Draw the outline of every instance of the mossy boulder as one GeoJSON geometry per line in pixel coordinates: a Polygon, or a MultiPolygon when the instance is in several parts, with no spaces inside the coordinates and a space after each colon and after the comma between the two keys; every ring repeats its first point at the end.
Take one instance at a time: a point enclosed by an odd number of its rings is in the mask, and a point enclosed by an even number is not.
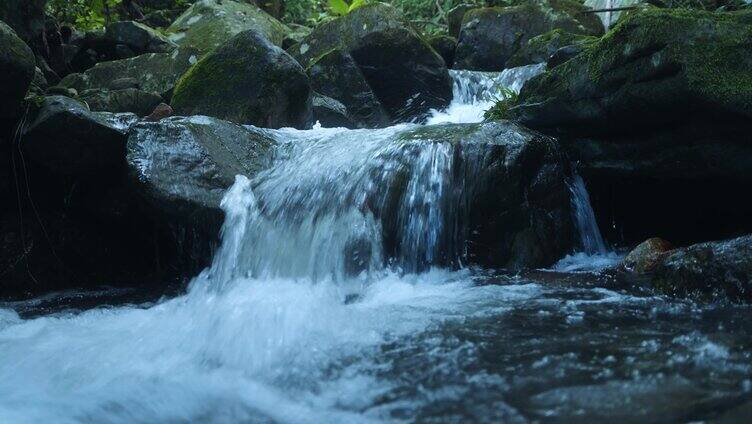
{"type": "Polygon", "coordinates": [[[79,94],[79,99],[87,103],[91,111],[103,111],[117,113],[133,113],[141,117],[149,115],[158,104],[162,103],[162,98],[157,94],[140,90],[136,88],[127,88],[118,90],[96,89],[86,90],[79,94]]]}
{"type": "Polygon", "coordinates": [[[303,128],[310,124],[311,112],[311,90],[308,78],[300,65],[282,49],[270,43],[264,36],[253,30],[240,33],[202,59],[183,76],[176,86],[171,105],[179,115],[207,115],[240,123],[272,128],[287,127],[303,128]]]}
{"type": "MultiPolygon", "coordinates": [[[[2,120],[12,119],[18,115],[21,103],[34,77],[35,71],[35,59],[31,50],[6,23],[0,22],[0,127],[2,127],[2,120]]],[[[0,131],[0,136],[4,135],[0,131]]]]}
{"type": "Polygon", "coordinates": [[[341,102],[346,108],[350,117],[357,127],[366,128],[384,127],[390,123],[390,118],[368,84],[353,58],[341,49],[335,49],[317,59],[307,70],[312,88],[317,92],[341,102]]]}
{"type": "Polygon", "coordinates": [[[322,56],[335,49],[340,49],[353,58],[368,84],[393,121],[400,122],[424,117],[430,109],[440,109],[448,105],[452,97],[451,84],[446,65],[441,57],[422,37],[403,21],[399,11],[388,5],[377,3],[359,8],[345,16],[322,24],[301,42],[287,50],[305,67],[309,67],[322,56]]]}
{"type": "Polygon", "coordinates": [[[188,46],[198,49],[203,55],[226,42],[238,33],[248,30],[254,30],[261,34],[274,44],[281,46],[284,38],[291,31],[286,26],[253,4],[228,0],[199,0],[175,20],[167,30],[170,34],[169,39],[181,46],[188,46]]]}
{"type": "Polygon", "coordinates": [[[125,45],[137,54],[150,53],[164,53],[169,52],[175,49],[176,45],[161,34],[153,29],[143,24],[132,21],[119,21],[106,26],[105,39],[109,42],[115,45],[125,45]]]}
{"type": "Polygon", "coordinates": [[[559,29],[573,34],[598,36],[602,34],[604,29],[599,19],[592,14],[585,14],[586,8],[580,3],[574,0],[527,0],[515,6],[482,8],[470,10],[464,16],[455,57],[455,69],[462,69],[488,71],[500,71],[511,66],[506,63],[534,37],[559,29]]]}
{"type": "Polygon", "coordinates": [[[665,294],[707,301],[727,301],[745,303],[752,303],[752,236],[749,235],[729,240],[696,244],[685,248],[677,249],[667,255],[663,261],[655,267],[651,276],[651,282],[654,287],[665,294]]]}
{"type": "Polygon", "coordinates": [[[556,52],[565,47],[570,46],[576,46],[582,50],[586,46],[591,44],[598,40],[596,37],[578,34],[569,33],[560,29],[557,29],[532,38],[519,49],[506,63],[506,67],[517,67],[531,64],[547,62],[556,52]]]}
{"type": "Polygon", "coordinates": [[[198,62],[200,52],[190,48],[179,48],[170,53],[150,53],[127,59],[99,63],[82,74],[71,74],[62,80],[59,85],[74,88],[80,92],[89,89],[102,88],[109,89],[114,82],[127,78],[132,78],[139,81],[141,90],[158,94],[164,98],[169,99],[178,80],[191,66],[198,62]]]}

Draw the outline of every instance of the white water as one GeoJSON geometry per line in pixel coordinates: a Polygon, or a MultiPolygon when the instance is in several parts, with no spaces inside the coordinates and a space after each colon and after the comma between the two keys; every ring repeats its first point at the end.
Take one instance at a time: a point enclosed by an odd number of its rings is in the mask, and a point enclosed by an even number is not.
{"type": "MultiPolygon", "coordinates": [[[[612,9],[631,6],[638,4],[640,0],[586,0],[584,4],[592,10],[597,10],[612,9]]],[[[606,30],[615,24],[623,12],[624,11],[606,11],[606,12],[595,13],[601,20],[606,30]]]]}
{"type": "MultiPolygon", "coordinates": [[[[376,362],[380,346],[472,317],[496,316],[509,308],[509,304],[539,296],[541,288],[533,284],[475,287],[468,271],[435,270],[414,274],[439,261],[440,239],[457,228],[445,229],[446,213],[455,213],[444,206],[453,153],[447,144],[426,143],[414,148],[383,141],[415,124],[376,130],[317,129],[310,131],[279,130],[269,132],[284,141],[277,164],[253,182],[240,176],[221,203],[227,217],[222,230],[222,245],[211,266],[193,280],[186,295],[148,307],[117,307],[24,320],[10,310],[0,310],[0,422],[110,423],[153,422],[361,422],[389,420],[395,409],[412,407],[408,401],[381,405],[379,398],[394,389],[398,381],[378,376],[383,365],[376,362]],[[388,207],[394,211],[401,238],[396,267],[406,275],[383,268],[382,224],[370,210],[388,207]],[[384,190],[393,178],[406,178],[406,194],[394,207],[384,190]]],[[[488,90],[502,82],[519,91],[520,81],[541,70],[528,67],[499,76],[454,74],[456,99],[446,112],[436,113],[430,122],[478,122],[493,99],[488,90]]]]}

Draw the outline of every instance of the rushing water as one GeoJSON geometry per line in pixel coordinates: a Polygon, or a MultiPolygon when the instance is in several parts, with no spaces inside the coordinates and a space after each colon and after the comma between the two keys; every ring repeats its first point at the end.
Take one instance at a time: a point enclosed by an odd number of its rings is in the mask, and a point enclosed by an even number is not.
{"type": "MultiPolygon", "coordinates": [[[[215,422],[346,423],[371,422],[592,422],[608,418],[621,422],[687,421],[720,418],[742,422],[752,407],[752,331],[744,319],[748,307],[704,306],[654,296],[616,282],[608,274],[537,271],[515,276],[482,269],[445,270],[429,266],[442,263],[443,239],[458,228],[447,228],[447,216],[458,213],[445,202],[453,186],[469,183],[448,178],[455,156],[445,143],[389,144],[382,141],[415,124],[376,130],[317,129],[310,131],[281,130],[268,132],[281,141],[277,163],[252,181],[240,176],[222,201],[227,218],[222,230],[222,245],[210,267],[194,279],[185,295],[156,302],[122,304],[122,293],[98,292],[54,296],[6,305],[0,312],[0,422],[110,423],[215,422]],[[388,207],[404,249],[388,256],[380,236],[386,223],[373,212],[388,207]],[[395,202],[383,191],[395,177],[404,180],[407,195],[395,202]],[[87,295],[97,303],[120,303],[85,310],[87,295]],[[395,258],[384,268],[386,256],[395,258]]],[[[433,114],[438,123],[479,120],[487,90],[499,76],[455,73],[455,103],[446,111],[433,114]],[[474,105],[475,115],[465,114],[461,106],[474,105]]],[[[583,181],[572,179],[573,205],[587,254],[603,254],[607,248],[597,230],[583,181]]],[[[529,69],[506,72],[528,75],[529,69]]]]}

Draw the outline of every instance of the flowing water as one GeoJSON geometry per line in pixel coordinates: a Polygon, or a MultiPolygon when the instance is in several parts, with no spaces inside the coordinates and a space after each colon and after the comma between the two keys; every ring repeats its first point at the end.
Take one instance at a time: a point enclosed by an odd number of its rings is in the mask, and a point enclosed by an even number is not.
{"type": "MultiPolygon", "coordinates": [[[[246,422],[255,423],[462,422],[589,422],[610,419],[619,422],[655,422],[715,419],[744,422],[752,407],[752,330],[743,318],[750,308],[723,305],[707,306],[663,298],[617,282],[608,273],[541,271],[512,275],[492,270],[462,267],[460,249],[451,248],[454,235],[462,232],[461,211],[451,194],[473,182],[455,179],[450,171],[458,157],[448,143],[386,143],[417,124],[406,124],[378,130],[317,129],[268,131],[281,143],[275,165],[252,180],[239,176],[221,204],[226,213],[221,246],[210,266],[192,281],[185,295],[153,302],[123,304],[121,292],[66,293],[0,307],[0,422],[115,423],[246,422]],[[397,229],[400,249],[394,250],[382,237],[386,225],[397,229]],[[397,180],[405,186],[405,195],[396,199],[388,192],[397,180]],[[99,308],[82,307],[88,297],[99,308]]],[[[446,111],[433,113],[433,123],[477,121],[502,75],[455,73],[455,103],[446,111]]],[[[608,252],[596,226],[584,183],[576,177],[570,182],[573,208],[582,239],[584,263],[608,252]]],[[[506,72],[526,79],[531,68],[506,72]]]]}

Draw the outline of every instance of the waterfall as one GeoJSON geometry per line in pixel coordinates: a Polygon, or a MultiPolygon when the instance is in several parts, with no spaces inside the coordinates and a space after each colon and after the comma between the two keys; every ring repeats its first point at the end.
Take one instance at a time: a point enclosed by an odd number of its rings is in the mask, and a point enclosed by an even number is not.
{"type": "Polygon", "coordinates": [[[606,254],[608,250],[600,232],[584,181],[580,175],[575,172],[569,185],[571,194],[573,211],[575,218],[575,222],[579,232],[580,240],[584,253],[592,255],[595,254],[606,254]]]}

